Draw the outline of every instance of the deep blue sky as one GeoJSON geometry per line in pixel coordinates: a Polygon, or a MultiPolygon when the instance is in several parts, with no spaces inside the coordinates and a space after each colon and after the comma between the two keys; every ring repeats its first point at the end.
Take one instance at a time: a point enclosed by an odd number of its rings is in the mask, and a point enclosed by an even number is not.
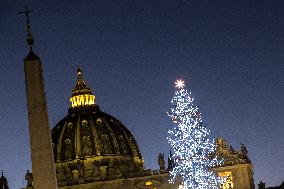
{"type": "Polygon", "coordinates": [[[250,157],[254,165],[254,176],[256,186],[262,179],[269,186],[279,185],[284,179],[284,126],[284,96],[283,92],[284,64],[284,0],[256,1],[174,0],[113,1],[103,0],[85,1],[63,0],[40,1],[32,0],[1,0],[0,5],[0,95],[0,167],[8,179],[11,189],[18,189],[25,185],[24,176],[27,169],[31,169],[23,61],[28,51],[25,40],[24,16],[16,13],[23,10],[26,3],[34,12],[31,17],[31,25],[35,40],[34,50],[42,59],[50,122],[51,128],[66,115],[69,107],[69,98],[76,81],[76,70],[79,64],[84,72],[85,80],[96,96],[96,101],[102,110],[116,117],[124,123],[134,135],[144,156],[146,168],[158,169],[157,156],[160,151],[168,154],[167,131],[172,125],[166,113],[169,109],[174,90],[173,83],[176,78],[184,78],[203,114],[204,119],[212,133],[211,138],[217,137],[217,133],[227,139],[235,149],[239,149],[239,143],[247,144],[250,157]]]}

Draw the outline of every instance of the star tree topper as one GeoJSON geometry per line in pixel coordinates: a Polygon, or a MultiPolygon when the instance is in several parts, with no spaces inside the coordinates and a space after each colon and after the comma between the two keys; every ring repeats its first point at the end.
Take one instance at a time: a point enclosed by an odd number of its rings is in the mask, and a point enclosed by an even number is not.
{"type": "Polygon", "coordinates": [[[176,88],[180,89],[185,87],[185,81],[181,79],[180,80],[176,80],[175,85],[176,88]]]}

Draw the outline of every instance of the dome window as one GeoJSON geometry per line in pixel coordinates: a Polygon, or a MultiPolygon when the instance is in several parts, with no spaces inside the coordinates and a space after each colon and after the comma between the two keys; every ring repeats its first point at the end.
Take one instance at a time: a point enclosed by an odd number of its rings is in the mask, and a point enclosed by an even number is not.
{"type": "Polygon", "coordinates": [[[95,121],[98,123],[102,123],[102,119],[100,118],[99,118],[95,121]]]}
{"type": "Polygon", "coordinates": [[[88,126],[88,122],[85,120],[82,121],[82,126],[88,126]]]}
{"type": "Polygon", "coordinates": [[[102,137],[104,139],[108,139],[108,136],[105,134],[103,134],[102,137]]]}
{"type": "Polygon", "coordinates": [[[65,144],[70,144],[71,142],[71,140],[69,139],[65,139],[65,144]]]}
{"type": "Polygon", "coordinates": [[[73,126],[73,125],[70,121],[68,124],[68,128],[72,128],[73,126]]]}
{"type": "Polygon", "coordinates": [[[84,137],[83,135],[83,140],[86,141],[90,140],[90,136],[86,135],[84,137]]]}

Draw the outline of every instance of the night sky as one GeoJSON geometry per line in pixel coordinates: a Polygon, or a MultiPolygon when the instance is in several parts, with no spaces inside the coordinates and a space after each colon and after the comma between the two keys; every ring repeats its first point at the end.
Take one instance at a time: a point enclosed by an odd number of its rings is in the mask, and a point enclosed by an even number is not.
{"type": "Polygon", "coordinates": [[[18,189],[25,186],[24,176],[27,169],[31,169],[27,111],[26,103],[23,59],[28,54],[28,48],[25,42],[26,37],[24,16],[16,13],[23,10],[26,3],[34,12],[30,18],[33,35],[35,39],[34,50],[41,58],[43,69],[50,124],[51,128],[68,113],[70,93],[76,82],[76,72],[78,65],[82,69],[86,83],[91,88],[102,111],[109,113],[121,121],[134,135],[141,149],[146,168],[158,169],[157,158],[159,151],[168,154],[170,146],[167,142],[167,130],[173,127],[167,113],[175,89],[173,83],[178,77],[186,80],[187,87],[195,98],[195,104],[199,106],[207,126],[212,132],[210,137],[215,138],[219,135],[225,138],[235,149],[239,149],[241,143],[245,143],[249,151],[249,156],[254,165],[254,177],[256,186],[262,179],[269,186],[280,185],[284,178],[284,95],[283,91],[284,71],[284,0],[256,1],[176,0],[169,1],[163,0],[121,0],[115,1],[101,0],[85,1],[63,0],[40,1],[34,0],[0,0],[0,7],[0,105],[0,170],[4,170],[4,174],[7,178],[11,189],[18,189]]]}

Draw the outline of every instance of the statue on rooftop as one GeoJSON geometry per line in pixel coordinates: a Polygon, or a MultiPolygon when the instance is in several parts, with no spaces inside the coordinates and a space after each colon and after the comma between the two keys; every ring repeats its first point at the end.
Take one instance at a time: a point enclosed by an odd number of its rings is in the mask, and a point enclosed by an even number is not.
{"type": "Polygon", "coordinates": [[[164,170],[165,168],[164,154],[160,153],[159,152],[158,158],[158,162],[160,169],[160,170],[164,170]]]}
{"type": "Polygon", "coordinates": [[[33,176],[31,172],[30,173],[28,169],[25,176],[25,180],[27,181],[27,188],[34,186],[33,185],[33,176]]]}

